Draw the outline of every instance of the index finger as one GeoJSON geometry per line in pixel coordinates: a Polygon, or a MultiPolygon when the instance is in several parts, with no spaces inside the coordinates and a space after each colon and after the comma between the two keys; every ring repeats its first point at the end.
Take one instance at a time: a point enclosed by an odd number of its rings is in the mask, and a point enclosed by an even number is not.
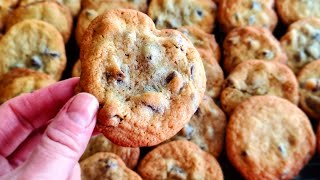
{"type": "Polygon", "coordinates": [[[73,78],[63,81],[59,82],[53,85],[43,89],[35,91],[35,92],[19,96],[8,101],[2,105],[0,107],[0,155],[6,157],[10,155],[27,137],[33,130],[38,128],[45,124],[57,114],[62,107],[74,94],[74,90],[80,78],[73,78]]]}

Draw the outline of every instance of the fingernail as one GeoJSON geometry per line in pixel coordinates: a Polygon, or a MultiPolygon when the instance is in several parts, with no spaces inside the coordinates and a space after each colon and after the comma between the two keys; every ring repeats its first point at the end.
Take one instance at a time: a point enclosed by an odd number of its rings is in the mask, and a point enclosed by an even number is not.
{"type": "Polygon", "coordinates": [[[98,109],[98,103],[97,99],[93,96],[89,94],[85,93],[80,93],[73,97],[72,101],[69,106],[67,110],[67,113],[70,119],[74,121],[81,126],[85,127],[89,125],[92,121],[98,109]]]}

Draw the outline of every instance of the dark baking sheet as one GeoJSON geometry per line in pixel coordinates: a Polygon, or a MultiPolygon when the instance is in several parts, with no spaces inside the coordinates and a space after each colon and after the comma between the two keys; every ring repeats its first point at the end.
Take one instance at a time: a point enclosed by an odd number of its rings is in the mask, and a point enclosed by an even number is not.
{"type": "MultiPolygon", "coordinates": [[[[317,153],[308,164],[304,168],[297,177],[293,179],[300,180],[320,180],[320,158],[317,153]]],[[[79,56],[79,48],[73,36],[72,36],[66,46],[67,58],[67,65],[66,69],[63,74],[63,79],[67,79],[67,78],[71,77],[71,73],[74,63],[78,60],[79,56]]],[[[222,168],[224,175],[225,180],[240,180],[244,179],[230,163],[226,157],[225,150],[221,155],[218,160],[222,168]]],[[[287,28],[280,23],[276,28],[274,32],[275,37],[278,39],[285,34],[287,28]]],[[[221,47],[225,34],[217,26],[214,33],[217,41],[221,47]]],[[[141,158],[148,152],[153,148],[147,147],[145,148],[141,148],[141,158]]],[[[314,131],[317,124],[313,123],[314,131]]],[[[74,27],[77,25],[74,23],[74,27]]],[[[76,20],[73,22],[77,22],[76,20]]],[[[316,121],[311,121],[314,122],[316,121]]]]}

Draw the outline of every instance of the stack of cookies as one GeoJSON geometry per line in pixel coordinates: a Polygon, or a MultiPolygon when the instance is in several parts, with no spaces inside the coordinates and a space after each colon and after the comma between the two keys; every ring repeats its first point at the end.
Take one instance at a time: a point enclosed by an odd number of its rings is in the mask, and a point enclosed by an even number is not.
{"type": "Polygon", "coordinates": [[[240,178],[237,172],[245,179],[291,179],[297,176],[315,154],[317,146],[320,151],[320,64],[320,1],[289,0],[107,0],[66,0],[62,1],[14,0],[6,0],[0,3],[0,29],[2,34],[0,42],[0,104],[16,96],[39,89],[71,76],[81,78],[76,91],[91,93],[98,99],[100,105],[96,128],[101,134],[92,137],[80,161],[82,179],[231,179],[240,178]],[[228,167],[229,162],[236,171],[228,167]],[[318,141],[315,134],[318,128],[318,141]]]}

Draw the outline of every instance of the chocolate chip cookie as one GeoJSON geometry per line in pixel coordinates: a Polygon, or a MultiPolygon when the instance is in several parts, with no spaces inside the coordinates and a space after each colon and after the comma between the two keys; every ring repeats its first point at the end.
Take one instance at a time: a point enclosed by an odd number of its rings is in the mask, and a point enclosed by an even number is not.
{"type": "Polygon", "coordinates": [[[192,142],[196,144],[203,150],[209,153],[215,157],[219,156],[223,148],[224,144],[225,131],[227,123],[225,114],[214,102],[209,96],[205,96],[201,102],[199,107],[189,122],[178,134],[174,136],[171,140],[177,140],[184,139],[192,142]]]}
{"type": "Polygon", "coordinates": [[[296,22],[291,25],[290,26],[286,34],[281,38],[280,42],[282,47],[285,51],[288,57],[288,65],[296,74],[307,64],[320,58],[320,19],[314,18],[308,18],[296,22]]]}
{"type": "Polygon", "coordinates": [[[229,32],[233,29],[239,27],[250,26],[254,26],[263,27],[273,31],[278,21],[277,15],[273,9],[267,4],[260,1],[254,0],[221,0],[219,4],[218,17],[219,22],[221,25],[225,33],[229,32]]]}
{"type": "Polygon", "coordinates": [[[108,152],[113,153],[120,157],[127,167],[133,169],[136,165],[138,161],[140,153],[140,149],[138,148],[131,148],[118,146],[109,141],[108,139],[101,134],[92,137],[91,138],[87,147],[84,153],[80,159],[80,161],[81,161],[91,156],[96,153],[101,152],[108,152]]]}
{"type": "Polygon", "coordinates": [[[23,68],[28,68],[48,74],[55,79],[59,80],[66,65],[66,59],[64,43],[63,39],[61,35],[54,26],[45,22],[37,20],[26,20],[12,26],[0,40],[0,75],[6,73],[12,69],[18,67],[23,68]]]}
{"type": "Polygon", "coordinates": [[[74,65],[72,71],[72,77],[80,77],[81,71],[81,62],[79,58],[74,65]]]}
{"type": "Polygon", "coordinates": [[[211,0],[186,0],[182,1],[180,0],[151,0],[150,5],[148,11],[148,15],[154,20],[155,24],[158,29],[176,29],[182,26],[194,26],[203,30],[208,33],[212,32],[214,28],[217,8],[216,4],[211,0]]]}
{"type": "MultiPolygon", "coordinates": [[[[148,6],[147,0],[82,0],[82,7],[85,8],[86,8],[99,5],[102,2],[111,3],[115,3],[119,2],[121,4],[128,4],[126,3],[132,4],[130,5],[134,7],[133,8],[145,13],[147,12],[148,6]]],[[[125,8],[124,6],[123,8],[125,8]]]]}
{"type": "Polygon", "coordinates": [[[85,92],[93,94],[99,100],[100,108],[97,118],[97,129],[116,145],[135,147],[156,145],[170,138],[183,128],[197,109],[204,95],[206,84],[205,73],[200,55],[189,40],[181,32],[174,30],[157,30],[152,21],[148,16],[138,11],[126,9],[109,11],[93,20],[84,34],[80,50],[81,69],[80,88],[85,92]]]}
{"type": "Polygon", "coordinates": [[[231,114],[234,109],[242,102],[252,96],[261,95],[272,95],[281,97],[287,99],[294,104],[298,104],[299,98],[298,82],[295,76],[291,70],[285,65],[279,63],[273,62],[269,62],[258,60],[251,60],[242,63],[237,66],[230,74],[227,78],[225,82],[225,86],[221,94],[221,104],[223,108],[226,113],[231,114]]]}
{"type": "Polygon", "coordinates": [[[180,31],[185,34],[194,45],[197,49],[199,53],[202,58],[202,60],[206,74],[207,79],[206,88],[206,94],[212,97],[213,98],[218,98],[220,95],[221,90],[224,78],[223,70],[221,68],[218,62],[220,58],[220,50],[218,45],[215,40],[214,36],[194,27],[189,26],[187,27],[182,27],[178,29],[180,31]]]}
{"type": "Polygon", "coordinates": [[[314,154],[316,146],[316,139],[310,123],[306,115],[296,106],[287,100],[273,96],[255,96],[240,104],[234,111],[230,118],[227,129],[226,140],[226,148],[228,157],[231,162],[242,175],[247,179],[293,179],[314,154]]]}
{"type": "Polygon", "coordinates": [[[311,117],[320,120],[320,60],[318,60],[310,63],[303,67],[298,76],[298,80],[300,87],[300,105],[303,110],[311,117]]]}
{"type": "MultiPolygon", "coordinates": [[[[81,7],[81,0],[47,0],[45,1],[57,2],[62,5],[66,6],[70,11],[73,17],[75,17],[79,14],[81,7]]],[[[19,6],[25,6],[29,4],[35,3],[36,2],[40,2],[44,0],[20,0],[19,6]]]]}
{"type": "Polygon", "coordinates": [[[6,22],[6,28],[7,30],[15,24],[22,21],[29,19],[35,19],[44,21],[51,24],[60,32],[64,39],[65,44],[68,41],[71,34],[72,28],[72,17],[70,11],[65,7],[55,2],[48,2],[44,1],[42,2],[38,2],[30,4],[26,6],[23,6],[19,7],[10,13],[6,22]]]}
{"type": "Polygon", "coordinates": [[[286,24],[290,24],[294,22],[305,18],[312,17],[320,18],[320,1],[318,0],[277,0],[276,3],[276,7],[279,15],[282,21],[286,24]]]}
{"type": "Polygon", "coordinates": [[[115,9],[123,8],[128,9],[133,9],[137,8],[131,3],[125,2],[100,2],[100,3],[89,6],[81,11],[80,15],[79,15],[76,29],[75,34],[78,45],[82,44],[81,43],[82,37],[85,31],[94,18],[98,17],[97,16],[102,14],[108,11],[108,10],[115,9]]]}
{"type": "Polygon", "coordinates": [[[224,65],[223,67],[226,72],[229,73],[240,63],[251,59],[259,59],[267,61],[275,61],[286,64],[287,60],[287,56],[282,49],[278,40],[274,37],[270,31],[264,28],[248,26],[248,27],[237,28],[231,31],[227,36],[224,41],[223,45],[224,65]]]}
{"type": "Polygon", "coordinates": [[[56,82],[56,81],[49,76],[49,75],[29,69],[20,68],[16,68],[11,71],[1,76],[0,81],[0,104],[1,104],[10,99],[24,93],[29,93],[34,91],[48,86],[56,82]]]}
{"type": "Polygon", "coordinates": [[[112,153],[103,152],[99,152],[89,157],[81,162],[80,161],[81,175],[81,179],[84,180],[101,179],[116,180],[120,179],[127,180],[142,180],[140,176],[133,171],[126,167],[125,163],[121,160],[121,158],[116,155],[112,153]]]}
{"type": "Polygon", "coordinates": [[[159,146],[150,152],[143,158],[138,167],[138,172],[142,178],[147,180],[152,179],[206,179],[222,180],[223,176],[222,171],[219,164],[214,157],[207,153],[201,150],[198,146],[191,142],[184,140],[180,140],[178,141],[173,141],[159,146]]]}

